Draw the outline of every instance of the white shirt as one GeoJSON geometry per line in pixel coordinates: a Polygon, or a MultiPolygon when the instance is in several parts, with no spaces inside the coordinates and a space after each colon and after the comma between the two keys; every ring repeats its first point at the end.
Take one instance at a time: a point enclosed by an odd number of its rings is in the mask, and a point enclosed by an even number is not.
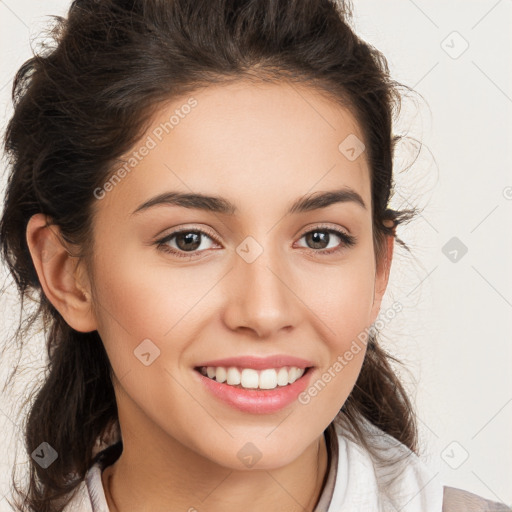
{"type": "MultiPolygon", "coordinates": [[[[330,456],[330,463],[326,483],[314,512],[442,512],[443,487],[434,474],[413,452],[390,436],[367,422],[368,439],[372,438],[389,460],[390,455],[401,454],[404,458],[402,462],[393,466],[380,465],[367,451],[345,434],[341,427],[336,422],[337,448],[330,456]]],[[[62,512],[109,512],[101,479],[102,465],[100,460],[90,468],[71,501],[62,512]]]]}

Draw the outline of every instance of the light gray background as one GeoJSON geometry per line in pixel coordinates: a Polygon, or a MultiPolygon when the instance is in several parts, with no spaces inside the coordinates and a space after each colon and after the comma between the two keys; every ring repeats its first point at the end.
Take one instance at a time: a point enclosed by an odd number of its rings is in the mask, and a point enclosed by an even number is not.
{"type": "MultiPolygon", "coordinates": [[[[392,206],[424,206],[423,214],[409,226],[402,227],[398,234],[411,248],[413,256],[397,248],[385,305],[399,299],[405,308],[383,331],[383,344],[406,364],[411,374],[401,371],[417,407],[423,458],[443,484],[464,488],[487,498],[512,504],[512,371],[512,263],[512,87],[511,42],[512,0],[452,1],[356,0],[354,8],[356,33],[385,53],[393,78],[412,87],[423,96],[406,99],[395,131],[412,137],[401,144],[396,159],[397,171],[413,161],[416,138],[424,143],[413,167],[396,175],[396,191],[392,206]],[[462,244],[468,248],[463,255],[462,244]]],[[[0,70],[0,119],[2,134],[11,111],[10,90],[14,71],[30,56],[29,39],[37,38],[48,14],[65,14],[69,1],[0,0],[1,65],[0,70]]],[[[27,365],[14,393],[0,397],[0,426],[1,430],[0,497],[7,491],[16,440],[19,444],[21,420],[14,413],[26,391],[41,379],[44,349],[38,336],[29,345],[25,358],[27,365]]],[[[16,306],[14,291],[0,299],[0,324],[2,341],[13,331],[16,306]]],[[[2,382],[11,361],[3,359],[1,373],[2,382]]],[[[2,498],[0,510],[11,510],[2,498]]],[[[6,176],[2,176],[0,183],[3,192],[6,176]]],[[[21,451],[17,460],[24,461],[21,451]]]]}

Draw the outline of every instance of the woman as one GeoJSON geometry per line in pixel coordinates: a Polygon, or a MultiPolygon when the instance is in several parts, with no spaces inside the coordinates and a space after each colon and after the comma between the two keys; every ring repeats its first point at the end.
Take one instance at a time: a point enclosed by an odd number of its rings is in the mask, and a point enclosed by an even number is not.
{"type": "Polygon", "coordinates": [[[57,21],[54,47],[26,62],[15,82],[15,111],[7,129],[6,148],[12,164],[1,227],[3,255],[23,298],[38,291],[39,307],[30,320],[45,320],[50,370],[27,418],[26,443],[31,459],[30,486],[19,492],[18,510],[160,511],[195,510],[418,511],[507,509],[466,492],[443,487],[419,458],[413,407],[389,362],[393,359],[379,346],[375,325],[398,314],[401,304],[380,311],[393,254],[397,226],[413,217],[414,211],[387,208],[392,186],[392,108],[399,100],[398,85],[389,78],[385,57],[352,33],[348,5],[322,0],[281,1],[75,0],[66,19],[57,21]]]}

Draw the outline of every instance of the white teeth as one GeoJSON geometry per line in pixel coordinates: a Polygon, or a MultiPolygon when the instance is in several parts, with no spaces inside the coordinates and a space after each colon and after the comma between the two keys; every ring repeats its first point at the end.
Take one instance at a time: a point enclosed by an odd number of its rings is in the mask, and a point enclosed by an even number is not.
{"type": "Polygon", "coordinates": [[[225,368],[221,367],[219,367],[216,369],[216,373],[215,377],[217,381],[222,383],[226,381],[227,377],[227,373],[225,368]]]}
{"type": "Polygon", "coordinates": [[[289,371],[288,378],[288,383],[292,383],[299,378],[299,374],[300,370],[299,369],[295,367],[291,367],[289,371]]]}
{"type": "Polygon", "coordinates": [[[227,384],[232,385],[239,385],[241,382],[241,377],[240,373],[236,367],[229,367],[227,371],[227,384]]]}
{"type": "Polygon", "coordinates": [[[284,386],[288,384],[288,370],[285,368],[280,368],[277,374],[277,385],[282,386],[284,386]]]}
{"type": "Polygon", "coordinates": [[[200,372],[204,375],[219,382],[235,386],[240,385],[244,388],[249,389],[273,389],[279,386],[285,386],[294,382],[304,374],[305,369],[294,367],[283,367],[276,369],[271,368],[259,371],[247,368],[240,370],[236,367],[231,367],[227,368],[223,367],[201,367],[200,372]]]}
{"type": "Polygon", "coordinates": [[[258,388],[259,382],[258,372],[253,369],[243,369],[241,375],[241,383],[242,387],[250,389],[254,389],[258,388]]]}
{"type": "Polygon", "coordinates": [[[259,376],[259,387],[262,389],[274,389],[277,385],[277,374],[276,370],[272,369],[265,369],[267,370],[262,370],[259,376]]]}

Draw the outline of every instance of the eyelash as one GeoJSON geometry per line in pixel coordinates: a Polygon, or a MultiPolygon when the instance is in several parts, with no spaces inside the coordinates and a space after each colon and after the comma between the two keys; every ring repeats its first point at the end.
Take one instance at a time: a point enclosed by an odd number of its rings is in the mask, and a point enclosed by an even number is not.
{"type": "MultiPolygon", "coordinates": [[[[336,235],[342,240],[341,245],[335,248],[319,250],[308,248],[304,248],[309,253],[313,253],[317,255],[325,256],[337,253],[346,248],[349,248],[355,245],[357,241],[356,237],[340,230],[319,225],[313,229],[308,230],[301,235],[299,239],[303,238],[306,235],[316,232],[323,232],[336,235]]],[[[167,253],[173,254],[178,257],[182,257],[191,259],[198,252],[193,251],[188,253],[184,251],[174,249],[169,247],[167,243],[179,234],[188,233],[198,233],[207,236],[217,243],[219,243],[214,235],[207,230],[199,229],[188,228],[175,231],[167,235],[163,238],[155,242],[157,248],[167,253]]]]}

